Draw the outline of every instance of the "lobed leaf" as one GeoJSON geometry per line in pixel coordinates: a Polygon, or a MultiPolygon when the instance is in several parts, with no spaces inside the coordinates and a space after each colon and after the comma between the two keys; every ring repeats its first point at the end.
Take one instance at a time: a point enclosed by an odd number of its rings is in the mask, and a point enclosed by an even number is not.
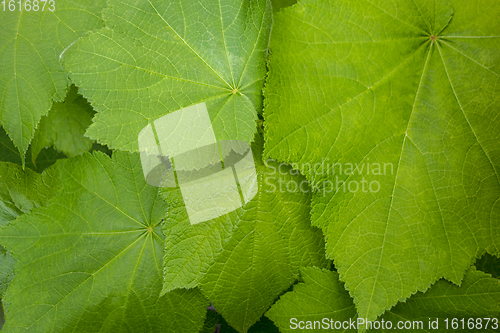
{"type": "MultiPolygon", "coordinates": [[[[462,285],[458,286],[443,280],[439,281],[424,293],[419,292],[404,302],[387,311],[383,316],[377,319],[379,325],[383,322],[391,322],[391,328],[388,323],[384,328],[376,329],[372,327],[368,332],[394,332],[399,322],[408,325],[405,330],[409,332],[447,332],[452,331],[451,321],[454,317],[461,326],[460,319],[465,318],[465,327],[459,326],[453,330],[465,329],[469,332],[495,331],[495,325],[491,318],[497,318],[500,313],[500,285],[497,280],[486,274],[471,268],[465,275],[462,285]],[[474,328],[469,328],[467,324],[470,317],[474,319],[474,328]],[[476,326],[477,317],[482,319],[482,327],[476,326]],[[429,322],[434,322],[438,319],[438,326],[429,327],[429,322]],[[490,318],[487,330],[485,325],[487,321],[482,318],[490,318]],[[448,319],[448,330],[446,326],[445,319],[448,319]]],[[[312,267],[301,269],[303,282],[295,286],[293,290],[280,298],[266,314],[279,328],[281,333],[297,331],[295,327],[302,320],[301,327],[307,327],[309,321],[310,332],[324,332],[324,317],[329,325],[334,321],[347,322],[357,322],[358,317],[352,300],[340,281],[337,273],[312,267]]],[[[356,332],[352,325],[345,325],[343,332],[356,332]]]]}
{"type": "Polygon", "coordinates": [[[99,152],[59,161],[58,166],[63,187],[62,192],[44,207],[34,209],[0,231],[0,241],[17,259],[15,270],[16,276],[6,294],[7,314],[6,332],[95,332],[99,331],[128,332],[146,331],[151,332],[196,332],[202,327],[206,310],[207,302],[198,290],[180,290],[159,297],[162,281],[161,261],[164,243],[160,223],[166,212],[166,205],[158,195],[157,189],[146,184],[142,174],[139,156],[116,152],[111,158],[99,152]]]}
{"type": "Polygon", "coordinates": [[[290,166],[283,166],[271,161],[266,165],[259,159],[262,152],[262,138],[258,135],[252,147],[256,162],[258,191],[255,197],[240,208],[228,214],[209,221],[193,225],[189,223],[180,190],[161,190],[170,208],[163,229],[166,236],[166,247],[164,267],[164,292],[175,288],[200,286],[203,292],[230,325],[240,332],[247,332],[273,302],[277,296],[289,287],[297,277],[300,268],[311,265],[325,267],[329,265],[324,256],[324,242],[320,231],[310,225],[309,216],[311,194],[307,192],[286,190],[286,186],[297,186],[305,181],[304,177],[291,173],[290,166]]]}
{"type": "Polygon", "coordinates": [[[334,260],[340,276],[353,297],[360,316],[371,320],[418,290],[425,290],[441,276],[459,285],[470,264],[485,251],[498,255],[500,250],[500,229],[497,221],[500,215],[500,126],[498,113],[500,106],[500,27],[497,23],[500,10],[498,1],[467,1],[463,0],[405,1],[352,0],[330,1],[305,0],[276,14],[271,44],[270,72],[265,92],[266,156],[290,163],[305,174],[317,190],[313,198],[312,224],[323,229],[327,244],[327,257],[334,260]]]}
{"type": "Polygon", "coordinates": [[[114,149],[138,151],[137,139],[140,132],[150,122],[173,111],[202,102],[206,103],[217,139],[230,139],[251,142],[256,129],[255,121],[262,104],[261,92],[266,71],[265,62],[271,24],[271,6],[269,0],[247,1],[169,1],[111,0],[104,16],[108,26],[81,39],[65,51],[62,57],[64,66],[73,81],[98,112],[87,133],[92,138],[114,149]]]}

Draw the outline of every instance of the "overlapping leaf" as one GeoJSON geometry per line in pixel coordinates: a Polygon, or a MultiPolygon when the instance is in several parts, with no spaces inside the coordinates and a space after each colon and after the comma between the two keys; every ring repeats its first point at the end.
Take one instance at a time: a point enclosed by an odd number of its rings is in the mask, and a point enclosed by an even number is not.
{"type": "Polygon", "coordinates": [[[35,208],[43,206],[60,191],[61,187],[58,175],[54,168],[46,170],[43,174],[39,174],[29,169],[22,170],[21,166],[10,163],[0,162],[0,225],[4,226],[11,221],[35,208]]]}
{"type": "MultiPolygon", "coordinates": [[[[44,206],[48,200],[57,194],[61,188],[55,169],[49,169],[42,174],[38,174],[29,169],[23,171],[19,165],[4,162],[0,162],[0,226],[4,226],[9,222],[37,207],[44,206]]],[[[13,277],[13,272],[15,261],[11,255],[0,245],[0,296],[2,299],[13,277]]]]}
{"type": "Polygon", "coordinates": [[[318,190],[313,199],[312,224],[322,228],[326,236],[328,257],[334,259],[339,274],[354,298],[360,316],[372,319],[418,290],[424,290],[441,276],[459,284],[466,269],[484,250],[498,255],[500,248],[500,228],[497,222],[500,216],[500,79],[500,4],[496,1],[459,0],[411,1],[346,0],[336,1],[305,0],[276,14],[271,43],[270,72],[265,94],[266,156],[291,163],[306,174],[318,190]]]}
{"type": "Polygon", "coordinates": [[[500,258],[487,254],[482,257],[476,262],[475,267],[479,270],[492,275],[492,276],[496,278],[500,278],[500,258]]]}
{"type": "MultiPolygon", "coordinates": [[[[25,166],[33,170],[40,172],[44,171],[48,167],[55,163],[57,159],[65,158],[66,157],[63,153],[59,152],[52,148],[48,148],[41,150],[36,159],[36,164],[31,158],[31,147],[28,149],[25,161],[25,166]]],[[[5,162],[10,162],[15,164],[22,165],[23,161],[19,152],[2,127],[0,125],[0,161],[5,162]]]]}
{"type": "Polygon", "coordinates": [[[76,87],[72,86],[63,102],[54,104],[48,116],[42,117],[31,146],[32,160],[36,160],[39,153],[44,148],[53,146],[56,149],[62,152],[69,157],[76,156],[88,151],[92,148],[92,142],[89,138],[84,136],[86,129],[91,123],[94,112],[91,106],[82,96],[78,95],[76,87]]]}
{"type": "Polygon", "coordinates": [[[258,192],[254,198],[236,211],[213,220],[194,225],[189,223],[180,190],[162,190],[170,209],[163,228],[166,235],[165,272],[165,291],[181,287],[192,287],[201,284],[201,289],[227,321],[232,326],[240,332],[246,332],[257,321],[278,295],[291,285],[298,275],[299,268],[311,265],[324,266],[328,265],[324,257],[324,244],[321,232],[309,224],[310,193],[298,191],[298,186],[305,183],[305,177],[289,174],[290,168],[271,161],[268,166],[264,165],[260,158],[262,151],[262,138],[257,136],[253,148],[257,166],[258,192]]]}
{"type": "Polygon", "coordinates": [[[98,112],[88,132],[90,137],[106,144],[111,148],[132,151],[138,151],[137,139],[140,132],[149,122],[178,109],[202,102],[207,104],[214,130],[218,139],[235,139],[250,142],[256,129],[255,121],[262,104],[261,91],[266,71],[265,63],[271,23],[271,6],[269,0],[247,1],[232,0],[223,2],[217,0],[203,1],[111,0],[109,9],[104,13],[108,27],[81,39],[63,53],[63,65],[82,93],[92,104],[98,112]]]}
{"type": "MultiPolygon", "coordinates": [[[[301,274],[302,282],[294,286],[293,290],[282,296],[271,308],[266,314],[278,327],[282,333],[297,331],[298,327],[300,321],[318,321],[322,322],[324,318],[336,321],[349,321],[349,319],[356,321],[357,315],[355,307],[351,298],[340,281],[337,273],[333,271],[323,270],[316,267],[301,268],[301,274]]],[[[317,328],[311,332],[320,332],[321,328],[317,328]]],[[[305,328],[304,323],[300,327],[305,328]]],[[[349,330],[355,332],[358,330],[349,330]]]]}
{"type": "MultiPolygon", "coordinates": [[[[424,328],[428,331],[448,332],[452,330],[471,332],[496,332],[500,326],[498,319],[500,315],[500,282],[489,275],[471,268],[465,275],[460,287],[443,280],[439,281],[424,293],[419,292],[404,303],[400,303],[382,317],[395,323],[401,320],[414,321],[418,320],[424,322],[424,328]],[[428,329],[428,322],[438,320],[438,330],[428,329]],[[455,317],[460,323],[455,330],[451,325],[455,317]],[[460,321],[463,317],[465,323],[464,327],[460,321]],[[446,329],[446,319],[448,319],[448,329],[446,329]],[[470,318],[474,319],[471,327],[470,318]],[[495,318],[493,321],[485,318],[495,318]],[[488,328],[485,326],[489,322],[488,328]]],[[[422,330],[416,328],[408,331],[421,332],[422,330]]]]}
{"type": "Polygon", "coordinates": [[[298,2],[296,1],[298,0],[272,0],[273,12],[277,12],[281,9],[292,5],[298,2]]]}
{"type": "Polygon", "coordinates": [[[232,212],[216,219],[193,225],[190,224],[180,189],[172,188],[165,188],[160,191],[168,206],[168,213],[163,224],[163,231],[166,237],[164,264],[164,280],[163,293],[180,288],[191,288],[199,286],[202,278],[216,257],[222,250],[223,246],[231,236],[234,231],[239,212],[232,212]]]}
{"type": "Polygon", "coordinates": [[[97,332],[195,332],[202,328],[207,302],[198,290],[176,291],[159,298],[162,282],[162,258],[164,239],[159,225],[166,212],[166,204],[159,196],[156,189],[144,183],[139,156],[122,153],[113,154],[112,159],[100,152],[58,162],[58,167],[63,187],[62,192],[45,207],[35,209],[19,218],[0,232],[1,243],[16,257],[16,277],[6,293],[7,315],[6,332],[97,332]]]}
{"type": "Polygon", "coordinates": [[[18,164],[22,164],[21,158],[19,153],[13,143],[9,138],[7,134],[4,129],[0,125],[0,160],[4,162],[10,162],[18,164]]]}
{"type": "Polygon", "coordinates": [[[15,11],[5,10],[0,11],[0,61],[2,65],[0,69],[0,122],[20,152],[23,159],[40,120],[42,116],[47,114],[51,108],[53,100],[61,102],[65,96],[68,85],[67,75],[59,64],[59,55],[64,49],[78,38],[87,32],[103,26],[100,12],[105,5],[104,0],[90,2],[82,0],[63,0],[46,2],[38,1],[39,6],[36,12],[31,2],[22,2],[6,1],[7,10],[12,3],[16,6],[15,11]],[[20,5],[27,7],[19,10],[20,5]]]}
{"type": "MultiPolygon", "coordinates": [[[[14,272],[15,260],[13,257],[4,247],[0,246],[0,299],[3,299],[6,291],[11,282],[14,277],[14,272]]],[[[3,305],[0,311],[4,312],[3,311],[3,305]]]]}
{"type": "MultiPolygon", "coordinates": [[[[226,333],[237,333],[238,331],[229,326],[222,316],[212,311],[208,311],[207,318],[203,329],[200,333],[215,333],[217,328],[220,330],[216,332],[226,333]]],[[[279,333],[278,329],[271,320],[264,316],[248,330],[248,333],[279,333]]]]}
{"type": "MultiPolygon", "coordinates": [[[[420,292],[388,311],[378,320],[379,324],[383,321],[390,322],[392,326],[385,325],[385,329],[369,329],[368,332],[393,332],[397,330],[402,330],[410,332],[445,332],[456,331],[479,332],[494,332],[498,326],[497,320],[500,313],[500,285],[497,280],[486,274],[472,268],[466,274],[463,282],[460,287],[443,280],[439,281],[424,293],[420,292]],[[453,318],[462,325],[460,319],[464,318],[465,328],[459,326],[453,330],[451,324],[453,318]],[[429,322],[433,322],[438,318],[438,326],[429,327],[429,322]],[[397,329],[400,322],[407,325],[405,329],[397,329]],[[473,319],[474,325],[468,324],[469,318],[473,319]],[[448,318],[448,330],[444,320],[448,318]],[[479,326],[477,317],[483,325],[479,326]],[[490,324],[486,329],[487,320],[490,324]]],[[[274,321],[282,333],[297,331],[300,320],[300,327],[314,327],[315,320],[321,324],[315,328],[306,331],[315,332],[334,331],[336,328],[328,328],[325,324],[331,325],[332,322],[339,321],[342,326],[338,326],[336,331],[357,332],[357,328],[362,329],[364,324],[360,320],[360,326],[350,324],[357,321],[357,314],[352,300],[340,281],[336,272],[321,270],[317,268],[305,268],[300,271],[304,282],[295,286],[293,291],[286,294],[265,314],[274,321]]]]}

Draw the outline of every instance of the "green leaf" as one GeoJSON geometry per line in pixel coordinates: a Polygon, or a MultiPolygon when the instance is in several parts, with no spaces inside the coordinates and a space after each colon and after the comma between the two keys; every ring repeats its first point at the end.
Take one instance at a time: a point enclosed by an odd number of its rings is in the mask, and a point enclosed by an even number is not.
{"type": "Polygon", "coordinates": [[[64,66],[73,81],[98,112],[87,133],[92,138],[114,149],[138,151],[137,139],[140,132],[149,122],[176,110],[205,101],[217,139],[231,139],[251,142],[256,128],[255,122],[262,105],[261,92],[266,71],[266,55],[271,24],[271,6],[268,0],[248,1],[233,0],[224,2],[216,0],[203,1],[187,0],[169,1],[109,0],[110,7],[104,14],[108,27],[100,30],[79,40],[62,55],[64,66]]]}
{"type": "Polygon", "coordinates": [[[203,327],[200,332],[201,333],[215,333],[215,332],[220,321],[222,317],[215,312],[213,311],[207,311],[207,313],[203,327]]]}
{"type": "Polygon", "coordinates": [[[221,252],[224,244],[228,241],[235,228],[234,224],[235,219],[239,217],[235,211],[215,219],[193,225],[190,224],[181,192],[178,188],[162,188],[160,191],[169,208],[163,224],[163,232],[166,237],[164,261],[164,278],[163,293],[180,288],[192,288],[199,286],[202,278],[214,260],[221,252]]]}
{"type": "Polygon", "coordinates": [[[21,166],[10,163],[0,162],[0,225],[5,226],[9,222],[37,207],[45,206],[49,200],[57,194],[62,189],[56,168],[47,169],[43,174],[39,174],[29,169],[22,170],[21,166]]]}
{"type": "MultiPolygon", "coordinates": [[[[301,268],[301,274],[302,282],[294,286],[293,290],[282,296],[271,308],[265,315],[272,320],[282,333],[287,332],[293,332],[298,329],[291,329],[295,324],[292,320],[293,317],[297,321],[322,321],[324,317],[338,321],[343,321],[351,319],[355,321],[357,317],[356,309],[351,298],[340,281],[337,272],[322,269],[315,267],[301,268]]],[[[316,329],[310,331],[314,332],[327,331],[327,330],[316,329]]]]}
{"type": "MultiPolygon", "coordinates": [[[[27,213],[34,208],[44,206],[48,201],[58,193],[61,187],[56,169],[52,168],[45,171],[43,174],[39,174],[29,169],[23,171],[21,166],[10,163],[0,162],[0,226],[4,226],[21,215],[27,213]]],[[[3,298],[8,286],[13,278],[13,273],[15,261],[11,254],[7,252],[5,248],[0,245],[0,298],[3,298]]]]}
{"type": "Polygon", "coordinates": [[[100,151],[57,162],[63,187],[61,194],[49,202],[47,206],[35,209],[19,218],[0,232],[0,241],[18,260],[15,270],[16,276],[8,290],[5,299],[8,304],[5,331],[10,332],[45,332],[49,331],[66,332],[139,332],[196,332],[202,327],[206,310],[207,302],[198,290],[179,290],[159,298],[162,282],[162,258],[164,239],[159,225],[166,212],[166,203],[158,196],[157,189],[146,184],[142,172],[139,156],[116,152],[111,159],[100,151]]]}
{"type": "Polygon", "coordinates": [[[500,27],[497,19],[500,14],[500,3],[494,0],[416,1],[343,0],[331,1],[305,0],[276,14],[271,43],[270,73],[265,92],[266,156],[290,163],[307,175],[317,190],[313,199],[312,224],[323,228],[327,244],[327,257],[333,259],[341,277],[353,297],[361,317],[372,319],[418,290],[426,290],[430,284],[442,277],[459,284],[465,271],[485,249],[492,254],[500,254],[500,228],[497,222],[500,216],[500,118],[497,113],[500,108],[500,27]]]}
{"type": "MultiPolygon", "coordinates": [[[[497,318],[500,314],[500,285],[497,280],[486,274],[472,268],[466,274],[461,287],[443,280],[439,281],[424,293],[420,292],[385,313],[382,317],[377,319],[378,323],[391,321],[392,329],[369,329],[368,332],[394,332],[399,322],[410,321],[415,329],[404,329],[409,332],[451,332],[451,319],[456,318],[465,318],[466,326],[468,318],[497,318]],[[429,329],[429,321],[439,320],[437,329],[429,329]],[[445,321],[448,317],[448,331],[445,321]]],[[[302,269],[301,274],[304,282],[294,286],[293,290],[280,298],[266,314],[280,329],[281,333],[298,331],[294,327],[302,321],[301,327],[307,327],[309,321],[312,328],[317,321],[316,329],[307,330],[313,332],[324,332],[334,328],[327,327],[320,330],[324,317],[329,325],[336,321],[352,323],[358,320],[354,304],[340,281],[337,273],[310,267],[302,269]]],[[[362,329],[363,325],[361,321],[359,327],[355,325],[343,331],[356,332],[356,328],[362,329]]],[[[474,330],[465,326],[465,330],[457,330],[470,332],[479,331],[485,332],[485,328],[474,330]]],[[[491,322],[489,331],[494,331],[491,322]]]]}
{"type": "Polygon", "coordinates": [[[30,147],[27,152],[28,157],[26,161],[26,166],[38,172],[43,172],[47,168],[55,164],[57,160],[66,158],[66,155],[50,147],[45,149],[41,150],[36,159],[36,165],[31,158],[30,147]]]}
{"type": "Polygon", "coordinates": [[[277,12],[281,9],[286,7],[291,6],[296,3],[297,3],[297,0],[272,0],[273,12],[277,12]]]}
{"type": "MultiPolygon", "coordinates": [[[[279,331],[277,327],[273,324],[273,322],[266,317],[261,317],[260,320],[251,327],[248,332],[251,333],[279,333],[279,331]]],[[[227,325],[223,325],[225,324],[221,325],[221,333],[229,332],[229,328],[231,328],[226,324],[227,325]]]]}
{"type": "MultiPolygon", "coordinates": [[[[57,151],[52,148],[48,148],[41,150],[36,159],[36,164],[32,161],[31,156],[31,146],[27,152],[27,158],[24,165],[31,169],[39,172],[43,172],[47,168],[52,165],[58,160],[67,157],[62,153],[57,151]]],[[[2,127],[0,125],[0,162],[10,162],[15,164],[22,165],[23,161],[19,152],[2,127]]]]}
{"type": "Polygon", "coordinates": [[[10,162],[18,164],[22,163],[20,155],[18,151],[15,147],[13,143],[8,136],[4,129],[0,125],[0,160],[4,162],[10,162]]]}
{"type": "MultiPolygon", "coordinates": [[[[47,2],[43,11],[44,2],[40,2],[39,11],[18,10],[19,3],[15,2],[16,11],[1,11],[0,38],[0,96],[0,122],[20,152],[23,160],[41,117],[49,112],[53,101],[59,102],[63,100],[68,86],[67,76],[62,69],[58,60],[60,53],[69,45],[86,32],[103,26],[100,13],[105,1],[62,0],[55,2],[55,11],[50,11],[52,4],[47,2]]],[[[5,2],[6,7],[15,1],[5,2]]]]}
{"type": "Polygon", "coordinates": [[[264,165],[260,158],[263,142],[258,135],[252,147],[255,158],[258,184],[258,192],[254,198],[237,210],[215,219],[197,224],[190,225],[180,190],[162,189],[162,194],[168,203],[169,211],[163,229],[166,235],[165,272],[164,292],[175,288],[201,286],[202,290],[229,324],[240,332],[246,332],[258,320],[279,294],[288,288],[295,280],[301,267],[312,265],[325,267],[329,265],[324,256],[324,244],[321,232],[310,225],[309,214],[311,196],[309,192],[292,192],[285,190],[287,184],[300,184],[306,180],[303,176],[290,174],[290,166],[283,166],[278,170],[278,163],[270,162],[268,166],[264,165]]]}
{"type": "MultiPolygon", "coordinates": [[[[248,333],[279,333],[278,329],[273,323],[273,322],[266,317],[261,317],[259,321],[254,324],[248,331],[248,333]]],[[[229,326],[222,316],[218,316],[220,317],[220,333],[236,333],[239,332],[235,330],[230,326],[229,326]]]]}
{"type": "MultiPolygon", "coordinates": [[[[0,246],[0,299],[3,299],[7,289],[11,282],[14,277],[14,272],[15,260],[13,257],[4,247],[0,246]]],[[[0,311],[4,311],[0,309],[0,311]]]]}
{"type": "MultiPolygon", "coordinates": [[[[476,327],[472,328],[467,326],[469,318],[499,318],[500,314],[500,283],[489,275],[471,268],[465,275],[460,287],[444,280],[440,280],[425,293],[419,292],[406,301],[406,303],[401,303],[384,314],[383,318],[394,323],[401,320],[418,321],[422,321],[425,329],[430,332],[449,332],[458,330],[452,330],[451,321],[454,318],[460,319],[465,318],[465,328],[460,325],[458,331],[475,332],[496,332],[492,321],[489,325],[487,330],[484,325],[486,321],[483,319],[483,328],[476,327]],[[434,321],[438,319],[438,330],[428,329],[429,321],[434,321]],[[448,318],[448,330],[446,330],[445,318],[448,318]]],[[[410,332],[422,332],[422,330],[415,329],[413,330],[404,330],[410,332]]],[[[385,330],[385,332],[392,332],[392,330],[385,330]]],[[[374,332],[381,330],[371,330],[374,332]]]]}
{"type": "Polygon", "coordinates": [[[37,129],[31,145],[32,160],[35,161],[40,151],[44,148],[52,146],[69,157],[76,156],[88,151],[92,148],[92,142],[89,138],[84,136],[87,127],[91,124],[94,113],[93,109],[83,97],[77,94],[77,88],[72,85],[64,101],[60,103],[54,103],[51,110],[47,116],[43,116],[37,129]]]}
{"type": "Polygon", "coordinates": [[[110,150],[107,146],[99,144],[94,142],[90,151],[90,152],[99,151],[109,156],[113,155],[112,154],[112,150],[110,150]]]}
{"type": "Polygon", "coordinates": [[[475,266],[478,270],[492,275],[492,277],[496,278],[500,278],[500,258],[487,254],[484,255],[484,256],[477,260],[475,266]]]}
{"type": "MultiPolygon", "coordinates": [[[[239,332],[235,330],[230,326],[229,326],[222,316],[216,312],[212,311],[208,311],[204,326],[200,333],[214,333],[219,326],[219,333],[235,333],[239,332]]],[[[261,317],[261,319],[252,326],[248,331],[248,333],[279,333],[278,328],[266,317],[261,317]]]]}

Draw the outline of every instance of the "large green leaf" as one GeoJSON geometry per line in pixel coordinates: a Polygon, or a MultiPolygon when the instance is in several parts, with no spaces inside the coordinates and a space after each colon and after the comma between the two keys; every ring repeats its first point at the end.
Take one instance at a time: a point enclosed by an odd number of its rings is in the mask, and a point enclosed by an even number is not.
{"type": "Polygon", "coordinates": [[[180,288],[191,288],[199,286],[202,278],[231,235],[235,228],[235,220],[238,212],[232,212],[215,219],[194,225],[190,224],[181,192],[178,188],[163,188],[160,192],[169,206],[168,213],[163,224],[163,232],[166,237],[164,261],[164,280],[163,293],[180,288]]]}
{"type": "MultiPolygon", "coordinates": [[[[39,174],[29,169],[23,171],[21,166],[12,163],[0,162],[0,226],[4,226],[9,222],[37,207],[44,206],[48,200],[57,194],[61,188],[58,176],[56,171],[53,167],[42,174],[39,174]]],[[[13,273],[15,261],[13,257],[8,253],[4,247],[0,246],[0,298],[3,298],[5,292],[13,277],[13,273]]]]}
{"type": "MultiPolygon", "coordinates": [[[[39,2],[39,10],[18,10],[21,2],[5,1],[7,9],[10,3],[15,3],[16,11],[1,10],[0,15],[0,64],[0,122],[20,152],[23,159],[40,120],[42,116],[47,114],[51,108],[53,100],[59,102],[63,100],[68,86],[67,75],[61,67],[58,59],[61,52],[74,41],[86,32],[103,26],[100,12],[106,1],[62,0],[61,1],[39,2]],[[55,7],[54,11],[48,10],[55,7]]],[[[26,3],[32,7],[32,0],[26,3]]]]}
{"type": "Polygon", "coordinates": [[[273,302],[277,296],[289,287],[297,277],[300,268],[311,265],[326,267],[328,263],[324,256],[324,243],[321,231],[311,226],[309,218],[311,194],[307,192],[290,192],[284,189],[288,185],[306,184],[305,177],[298,175],[290,175],[290,166],[282,166],[278,170],[278,163],[270,162],[268,166],[264,165],[260,158],[262,151],[262,139],[258,134],[252,148],[255,157],[258,186],[258,191],[255,197],[240,208],[228,214],[212,220],[193,225],[190,224],[180,190],[163,189],[162,193],[169,206],[169,213],[165,221],[163,230],[166,235],[165,272],[164,292],[175,288],[201,286],[202,291],[213,303],[218,312],[222,314],[229,324],[241,332],[246,332],[261,316],[273,302]]]}
{"type": "Polygon", "coordinates": [[[146,184],[142,174],[139,156],[122,153],[113,154],[113,159],[99,152],[57,162],[63,187],[62,192],[45,207],[34,209],[0,231],[0,242],[18,259],[15,270],[16,276],[6,294],[7,314],[6,332],[141,332],[195,332],[202,328],[207,302],[198,290],[179,290],[159,297],[162,283],[162,256],[164,244],[160,223],[166,212],[166,203],[158,196],[157,189],[146,184]]]}
{"type": "MultiPolygon", "coordinates": [[[[500,312],[500,285],[497,280],[486,274],[473,268],[466,273],[461,287],[443,280],[439,281],[424,293],[420,292],[385,313],[382,317],[377,319],[380,326],[385,320],[385,329],[375,329],[377,324],[372,323],[368,332],[393,332],[401,330],[407,332],[449,332],[453,331],[468,332],[495,332],[500,312]],[[452,329],[452,323],[453,317],[459,324],[458,328],[452,329]],[[429,329],[429,322],[434,322],[438,319],[438,325],[429,329]],[[467,327],[469,318],[473,318],[474,326],[467,327]],[[477,326],[477,318],[481,318],[482,327],[477,326]],[[490,318],[488,330],[486,328],[486,318],[490,318]],[[398,325],[407,325],[405,329],[398,329],[398,325]],[[462,327],[461,318],[465,318],[464,328],[462,327]],[[448,319],[448,329],[446,329],[446,319],[448,319]]],[[[347,332],[357,332],[356,328],[363,329],[370,325],[366,324],[359,317],[359,324],[354,304],[340,281],[337,273],[310,267],[302,269],[301,274],[304,282],[295,286],[292,292],[285,294],[266,314],[280,328],[280,332],[296,332],[299,326],[303,328],[316,325],[316,329],[300,330],[310,332],[340,331],[347,332]],[[324,326],[325,322],[329,325],[336,321],[341,323],[336,330],[330,326],[324,326]]]]}
{"type": "Polygon", "coordinates": [[[115,149],[138,151],[137,139],[140,132],[149,122],[178,109],[202,102],[206,102],[217,139],[235,139],[250,142],[255,132],[257,113],[261,108],[261,91],[266,71],[265,62],[271,24],[271,6],[269,0],[247,1],[233,0],[227,1],[211,0],[207,1],[187,0],[167,1],[109,0],[110,7],[104,14],[108,27],[81,39],[63,53],[62,57],[64,66],[77,86],[98,112],[87,133],[90,137],[115,149]]]}
{"type": "Polygon", "coordinates": [[[52,146],[66,155],[70,157],[78,155],[88,151],[92,148],[92,142],[89,138],[84,136],[86,129],[91,123],[94,112],[89,103],[80,95],[78,95],[76,87],[72,86],[63,102],[54,103],[50,112],[47,116],[43,116],[37,129],[31,146],[32,160],[35,161],[40,151],[45,148],[52,146]]]}
{"type": "Polygon", "coordinates": [[[498,22],[500,3],[495,0],[380,1],[376,0],[305,0],[290,8],[285,9],[276,14],[270,48],[271,53],[269,81],[266,85],[266,156],[291,163],[306,174],[318,191],[314,194],[312,224],[322,228],[326,237],[328,257],[334,260],[340,276],[353,296],[360,316],[371,319],[418,290],[425,290],[441,276],[459,284],[466,269],[485,250],[493,254],[500,253],[500,182],[500,26],[498,22]]]}

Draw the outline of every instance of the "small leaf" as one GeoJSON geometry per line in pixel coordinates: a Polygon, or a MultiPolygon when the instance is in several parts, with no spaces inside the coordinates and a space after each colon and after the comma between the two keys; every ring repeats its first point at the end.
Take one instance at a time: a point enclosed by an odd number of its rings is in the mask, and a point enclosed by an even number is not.
{"type": "Polygon", "coordinates": [[[40,151],[44,148],[52,146],[69,157],[76,156],[88,151],[92,148],[92,142],[89,138],[84,136],[87,127],[91,124],[94,113],[93,109],[84,98],[77,94],[77,88],[72,85],[64,101],[54,103],[51,110],[47,116],[43,116],[37,129],[31,145],[32,160],[35,161],[40,151]]]}
{"type": "Polygon", "coordinates": [[[485,254],[485,255],[476,261],[475,267],[480,271],[490,274],[495,278],[500,278],[500,258],[487,254],[485,254]]]}
{"type": "MultiPolygon", "coordinates": [[[[199,333],[215,333],[218,324],[220,333],[237,333],[237,331],[227,324],[227,323],[221,315],[213,311],[208,311],[207,316],[203,330],[199,333]]],[[[260,320],[253,325],[248,331],[248,333],[279,333],[278,329],[273,323],[273,322],[266,317],[262,316],[260,320]]]]}
{"type": "MultiPolygon", "coordinates": [[[[299,321],[322,321],[325,317],[335,321],[344,321],[350,319],[356,321],[357,317],[356,309],[352,300],[340,281],[337,273],[333,271],[323,270],[316,267],[310,267],[301,269],[302,282],[294,286],[292,291],[285,294],[276,302],[266,314],[282,332],[293,332],[298,330],[293,328],[299,321]]],[[[328,331],[326,330],[317,329],[309,331],[314,332],[328,331]]],[[[346,330],[355,333],[358,330],[346,330]]]]}
{"type": "Polygon", "coordinates": [[[213,311],[207,311],[207,316],[206,316],[204,325],[200,332],[201,333],[215,333],[215,332],[220,321],[222,317],[215,312],[213,311]]]}
{"type": "Polygon", "coordinates": [[[298,2],[296,1],[298,0],[272,0],[273,12],[277,12],[281,9],[292,5],[298,2]]]}
{"type": "Polygon", "coordinates": [[[7,162],[11,162],[17,164],[22,164],[22,160],[18,151],[8,136],[4,129],[0,125],[0,161],[7,162]]]}
{"type": "MultiPolygon", "coordinates": [[[[47,148],[41,150],[37,157],[36,164],[32,161],[31,156],[31,145],[28,149],[25,162],[25,166],[31,169],[39,172],[43,172],[47,168],[52,165],[58,160],[66,157],[63,153],[59,152],[52,148],[47,148]]],[[[19,152],[2,127],[0,125],[0,162],[10,162],[18,165],[22,165],[22,161],[21,156],[19,152]]]]}

